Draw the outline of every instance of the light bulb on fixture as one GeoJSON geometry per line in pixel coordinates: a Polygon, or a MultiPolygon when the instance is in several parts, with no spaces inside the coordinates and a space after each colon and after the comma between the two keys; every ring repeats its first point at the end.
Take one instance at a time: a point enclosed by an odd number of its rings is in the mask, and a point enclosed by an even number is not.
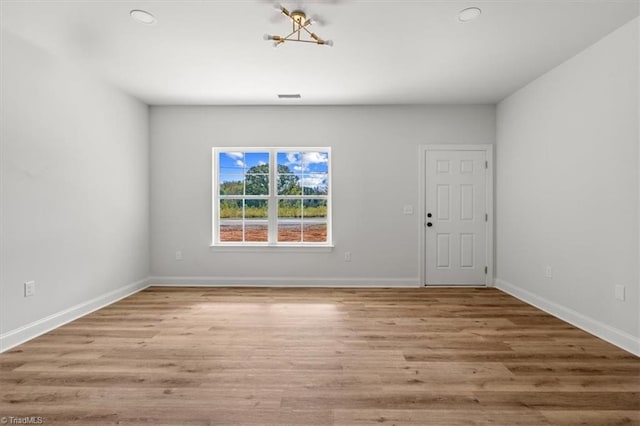
{"type": "Polygon", "coordinates": [[[283,6],[279,6],[278,8],[282,14],[283,14],[288,17],[291,17],[291,15],[289,11],[285,8],[283,6]]]}

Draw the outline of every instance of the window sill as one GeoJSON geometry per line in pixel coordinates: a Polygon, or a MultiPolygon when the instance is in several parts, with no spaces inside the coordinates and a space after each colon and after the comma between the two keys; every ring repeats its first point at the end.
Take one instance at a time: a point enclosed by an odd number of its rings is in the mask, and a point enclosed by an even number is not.
{"type": "Polygon", "coordinates": [[[257,245],[223,244],[218,244],[216,245],[210,245],[209,250],[215,252],[229,252],[258,253],[262,252],[295,253],[329,253],[333,251],[334,245],[265,245],[255,244],[257,245]]]}

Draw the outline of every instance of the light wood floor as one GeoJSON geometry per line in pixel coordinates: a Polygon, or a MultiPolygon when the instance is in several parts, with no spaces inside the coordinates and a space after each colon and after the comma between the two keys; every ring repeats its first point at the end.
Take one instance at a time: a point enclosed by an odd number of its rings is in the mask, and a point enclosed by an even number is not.
{"type": "Polygon", "coordinates": [[[41,416],[46,424],[146,424],[155,425],[288,424],[311,425],[411,424],[430,425],[483,424],[511,425],[584,424],[640,424],[640,359],[494,289],[323,289],[231,288],[150,288],[0,355],[0,416],[41,416]]]}

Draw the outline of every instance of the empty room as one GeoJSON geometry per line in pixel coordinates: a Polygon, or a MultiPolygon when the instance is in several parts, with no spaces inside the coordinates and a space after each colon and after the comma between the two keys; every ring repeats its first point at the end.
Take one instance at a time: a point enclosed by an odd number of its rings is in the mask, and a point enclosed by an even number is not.
{"type": "Polygon", "coordinates": [[[0,424],[153,425],[640,425],[640,2],[636,0],[320,0],[275,2],[268,0],[137,1],[123,0],[0,0],[0,424]]]}

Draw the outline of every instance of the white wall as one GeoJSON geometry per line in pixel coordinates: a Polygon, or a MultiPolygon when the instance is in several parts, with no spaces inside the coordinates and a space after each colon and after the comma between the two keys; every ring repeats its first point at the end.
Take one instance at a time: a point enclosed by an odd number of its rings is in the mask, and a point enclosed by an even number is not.
{"type": "Polygon", "coordinates": [[[517,295],[630,350],[640,353],[639,307],[639,164],[638,67],[639,34],[637,18],[510,96],[498,105],[497,123],[497,183],[496,187],[497,217],[497,285],[517,295]],[[626,285],[626,302],[614,299],[614,285],[626,285]],[[546,265],[553,267],[553,278],[545,278],[546,265]]]}
{"type": "Polygon", "coordinates": [[[375,285],[419,285],[418,241],[421,228],[418,213],[419,144],[493,144],[495,136],[495,106],[464,106],[408,107],[152,107],[150,120],[151,152],[151,187],[152,283],[190,284],[375,285]],[[331,146],[333,163],[333,225],[335,250],[327,252],[294,252],[276,249],[265,251],[220,251],[209,247],[211,240],[211,148],[215,146],[255,146],[331,146]],[[405,204],[414,205],[416,215],[402,215],[405,204]],[[184,261],[175,261],[175,250],[183,251],[184,261]],[[352,251],[352,262],[344,262],[344,251],[352,251]]]}
{"type": "Polygon", "coordinates": [[[1,119],[1,197],[0,350],[6,348],[125,293],[117,293],[123,289],[133,290],[140,286],[124,287],[149,276],[148,139],[148,110],[147,106],[87,75],[82,71],[3,30],[2,34],[1,119]],[[23,282],[35,279],[37,295],[27,298],[23,297],[23,282]]]}

